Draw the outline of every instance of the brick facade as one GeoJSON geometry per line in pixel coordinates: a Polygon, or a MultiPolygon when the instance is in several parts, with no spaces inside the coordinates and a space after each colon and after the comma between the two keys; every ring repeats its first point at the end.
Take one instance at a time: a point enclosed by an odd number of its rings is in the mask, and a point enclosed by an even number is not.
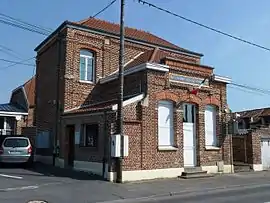
{"type": "MultiPolygon", "coordinates": [[[[124,97],[142,94],[146,97],[141,101],[130,104],[124,107],[124,133],[129,136],[129,156],[124,159],[123,166],[124,171],[146,170],[176,168],[183,168],[183,111],[182,106],[184,102],[196,104],[196,148],[197,166],[215,166],[217,162],[223,160],[225,164],[230,164],[231,151],[230,146],[231,137],[225,135],[221,128],[222,123],[224,123],[224,107],[227,103],[226,93],[226,83],[211,82],[209,87],[203,87],[196,96],[189,93],[193,86],[186,84],[170,82],[170,74],[172,73],[201,78],[210,77],[213,72],[213,68],[200,65],[200,57],[196,55],[185,54],[178,50],[170,50],[160,47],[161,51],[156,51],[152,44],[135,42],[125,41],[125,63],[138,57],[139,64],[148,63],[161,63],[170,68],[168,73],[152,70],[142,70],[125,76],[124,97]],[[170,100],[174,102],[174,110],[175,150],[163,151],[158,150],[157,123],[158,113],[157,109],[159,100],[170,100]],[[214,105],[217,109],[217,134],[220,146],[215,149],[205,149],[204,120],[205,105],[214,105]],[[146,61],[140,61],[144,58],[139,58],[143,54],[153,50],[153,55],[146,61]]],[[[88,162],[103,163],[103,166],[108,165],[108,171],[115,172],[114,161],[110,156],[110,135],[115,133],[116,111],[102,109],[95,113],[84,110],[85,114],[76,112],[76,108],[81,109],[96,104],[101,104],[110,101],[116,104],[119,81],[115,80],[102,84],[99,79],[105,78],[118,70],[118,60],[119,40],[109,36],[68,27],[61,30],[60,34],[37,50],[36,99],[36,120],[38,132],[49,130],[53,133],[53,137],[58,134],[60,149],[59,158],[64,159],[66,164],[69,152],[66,129],[67,125],[81,126],[82,124],[95,122],[99,124],[98,146],[95,150],[75,144],[75,160],[88,162]],[[95,60],[95,79],[94,83],[79,81],[80,49],[86,49],[94,52],[95,60]],[[59,100],[59,109],[56,108],[59,100]],[[59,123],[57,132],[57,123],[59,123]]]]}

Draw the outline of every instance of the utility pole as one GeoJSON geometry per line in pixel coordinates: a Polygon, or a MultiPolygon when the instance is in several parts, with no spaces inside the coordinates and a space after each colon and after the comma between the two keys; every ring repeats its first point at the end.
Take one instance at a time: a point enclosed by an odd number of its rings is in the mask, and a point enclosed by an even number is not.
{"type": "Polygon", "coordinates": [[[118,132],[120,135],[121,144],[120,149],[121,150],[120,157],[117,158],[117,177],[116,182],[121,184],[122,180],[122,164],[124,152],[124,144],[123,125],[123,104],[124,84],[124,77],[123,73],[124,65],[124,10],[125,0],[121,0],[120,22],[120,41],[119,60],[119,81],[120,87],[118,103],[117,119],[118,124],[117,128],[118,132]]]}

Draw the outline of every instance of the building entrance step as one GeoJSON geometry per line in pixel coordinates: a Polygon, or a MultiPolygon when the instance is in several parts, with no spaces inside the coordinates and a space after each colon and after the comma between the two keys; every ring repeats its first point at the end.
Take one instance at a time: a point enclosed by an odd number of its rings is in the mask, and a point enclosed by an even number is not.
{"type": "Polygon", "coordinates": [[[184,168],[184,172],[181,173],[183,174],[179,177],[182,178],[186,179],[197,178],[203,178],[212,177],[215,175],[207,173],[207,171],[202,170],[201,167],[186,167],[188,168],[184,168]]]}

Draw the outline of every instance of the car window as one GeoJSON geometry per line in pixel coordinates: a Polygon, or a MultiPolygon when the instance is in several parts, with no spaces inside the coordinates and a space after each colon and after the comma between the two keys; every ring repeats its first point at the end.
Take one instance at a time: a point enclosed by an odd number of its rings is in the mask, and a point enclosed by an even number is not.
{"type": "Polygon", "coordinates": [[[4,147],[27,147],[28,145],[29,144],[27,139],[19,138],[13,138],[11,139],[6,139],[4,143],[4,147]]]}

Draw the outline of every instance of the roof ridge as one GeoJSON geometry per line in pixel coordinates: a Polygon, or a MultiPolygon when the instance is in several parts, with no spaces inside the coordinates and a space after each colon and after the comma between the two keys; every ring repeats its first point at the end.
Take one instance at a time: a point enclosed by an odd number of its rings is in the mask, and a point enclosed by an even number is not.
{"type": "MultiPolygon", "coordinates": [[[[141,29],[136,28],[134,27],[124,26],[125,30],[125,37],[146,43],[150,45],[159,46],[164,48],[168,48],[176,51],[180,51],[185,52],[189,54],[200,56],[204,56],[202,54],[183,48],[174,43],[171,42],[151,32],[141,29]]],[[[95,30],[104,31],[115,35],[119,35],[120,33],[120,27],[119,23],[113,22],[111,21],[98,18],[89,17],[80,21],[74,22],[72,23],[83,26],[88,27],[95,30]]]]}

